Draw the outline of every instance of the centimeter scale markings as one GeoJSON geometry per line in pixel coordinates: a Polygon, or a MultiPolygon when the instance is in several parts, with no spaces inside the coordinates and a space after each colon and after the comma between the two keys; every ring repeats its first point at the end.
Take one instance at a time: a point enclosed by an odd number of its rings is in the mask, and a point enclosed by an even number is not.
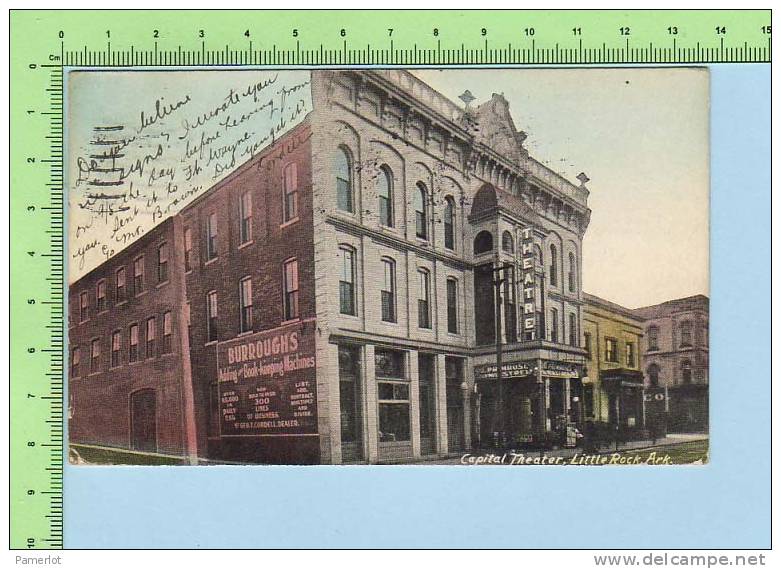
{"type": "Polygon", "coordinates": [[[697,41],[681,46],[674,36],[664,46],[652,43],[635,47],[627,36],[621,46],[608,46],[607,42],[599,42],[593,46],[584,45],[583,39],[577,39],[576,44],[564,46],[557,42],[551,46],[541,45],[534,39],[530,39],[523,45],[510,43],[501,47],[494,47],[485,39],[480,47],[468,47],[463,42],[457,47],[443,47],[441,40],[436,40],[436,48],[419,47],[415,44],[408,48],[396,46],[391,40],[387,47],[375,47],[368,43],[365,47],[354,48],[344,39],[341,49],[327,48],[322,43],[310,48],[302,47],[300,40],[295,40],[295,49],[274,45],[264,49],[254,49],[251,40],[246,47],[225,46],[218,48],[206,48],[206,42],[201,42],[201,48],[191,49],[177,45],[172,49],[163,49],[161,42],[155,41],[152,49],[136,49],[134,45],[124,49],[112,49],[110,41],[104,49],[69,50],[64,52],[64,64],[70,66],[130,67],[135,66],[190,66],[213,65],[227,66],[258,65],[288,66],[347,65],[457,66],[462,65],[537,65],[622,64],[743,63],[770,62],[771,47],[770,26],[766,26],[766,38],[758,44],[750,45],[747,40],[738,45],[727,44],[724,37],[719,38],[718,46],[703,46],[697,41]]]}
{"type": "Polygon", "coordinates": [[[340,12],[161,12],[45,11],[12,12],[11,22],[11,115],[12,119],[11,180],[12,231],[18,246],[12,242],[11,427],[10,542],[13,549],[63,548],[64,379],[68,362],[64,340],[65,314],[64,240],[63,71],[68,66],[118,68],[142,66],[222,66],[397,65],[401,66],[754,63],[771,62],[770,10],[762,11],[566,12],[436,12],[390,11],[372,15],[340,12]],[[275,21],[270,31],[245,28],[255,18],[275,21]]]}

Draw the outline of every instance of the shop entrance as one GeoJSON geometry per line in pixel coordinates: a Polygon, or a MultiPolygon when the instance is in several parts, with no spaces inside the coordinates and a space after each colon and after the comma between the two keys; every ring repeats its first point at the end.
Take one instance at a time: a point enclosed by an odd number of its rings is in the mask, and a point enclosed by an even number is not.
{"type": "MultiPolygon", "coordinates": [[[[521,447],[535,443],[535,433],[540,431],[539,423],[541,419],[534,409],[539,406],[539,388],[536,381],[514,379],[505,381],[503,385],[504,420],[508,442],[513,445],[521,447]]],[[[497,442],[496,435],[502,428],[497,381],[482,381],[479,386],[480,397],[479,418],[480,443],[482,447],[488,448],[497,442]]]]}
{"type": "Polygon", "coordinates": [[[156,395],[154,390],[150,389],[145,389],[133,393],[131,396],[131,448],[135,450],[146,452],[157,452],[156,403],[156,395]]]}
{"type": "Polygon", "coordinates": [[[465,446],[464,417],[464,398],[461,386],[463,382],[463,367],[462,360],[458,358],[446,357],[446,403],[448,438],[448,452],[455,452],[464,450],[465,446]]]}

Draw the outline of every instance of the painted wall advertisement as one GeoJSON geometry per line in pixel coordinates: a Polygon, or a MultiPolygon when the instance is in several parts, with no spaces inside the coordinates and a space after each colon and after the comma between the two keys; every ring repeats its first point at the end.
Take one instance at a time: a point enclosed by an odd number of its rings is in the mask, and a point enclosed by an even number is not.
{"type": "Polygon", "coordinates": [[[218,345],[218,388],[221,436],[270,436],[317,435],[314,322],[310,320],[238,338],[218,345]]]}

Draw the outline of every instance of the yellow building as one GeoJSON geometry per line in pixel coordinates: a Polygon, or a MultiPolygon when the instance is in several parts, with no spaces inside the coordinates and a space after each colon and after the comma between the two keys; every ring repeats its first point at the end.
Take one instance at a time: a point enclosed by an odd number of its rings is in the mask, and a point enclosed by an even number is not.
{"type": "Polygon", "coordinates": [[[582,407],[585,420],[619,429],[629,436],[640,435],[644,425],[642,362],[639,349],[643,335],[643,321],[630,310],[614,303],[584,292],[584,309],[583,313],[584,345],[587,352],[582,407]]]}

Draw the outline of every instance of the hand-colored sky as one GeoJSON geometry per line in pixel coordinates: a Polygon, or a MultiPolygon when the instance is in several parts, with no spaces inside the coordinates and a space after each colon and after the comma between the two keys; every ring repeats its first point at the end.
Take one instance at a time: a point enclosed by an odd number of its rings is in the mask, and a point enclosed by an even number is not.
{"type": "Polygon", "coordinates": [[[583,290],[631,308],[695,294],[708,294],[709,210],[709,74],[705,68],[615,68],[605,69],[581,68],[575,69],[477,70],[417,70],[413,73],[456,102],[466,88],[476,97],[473,107],[489,99],[492,93],[502,93],[510,104],[510,110],[517,128],[527,132],[526,146],[534,157],[572,181],[581,170],[589,176],[591,222],[583,242],[583,290]]]}

